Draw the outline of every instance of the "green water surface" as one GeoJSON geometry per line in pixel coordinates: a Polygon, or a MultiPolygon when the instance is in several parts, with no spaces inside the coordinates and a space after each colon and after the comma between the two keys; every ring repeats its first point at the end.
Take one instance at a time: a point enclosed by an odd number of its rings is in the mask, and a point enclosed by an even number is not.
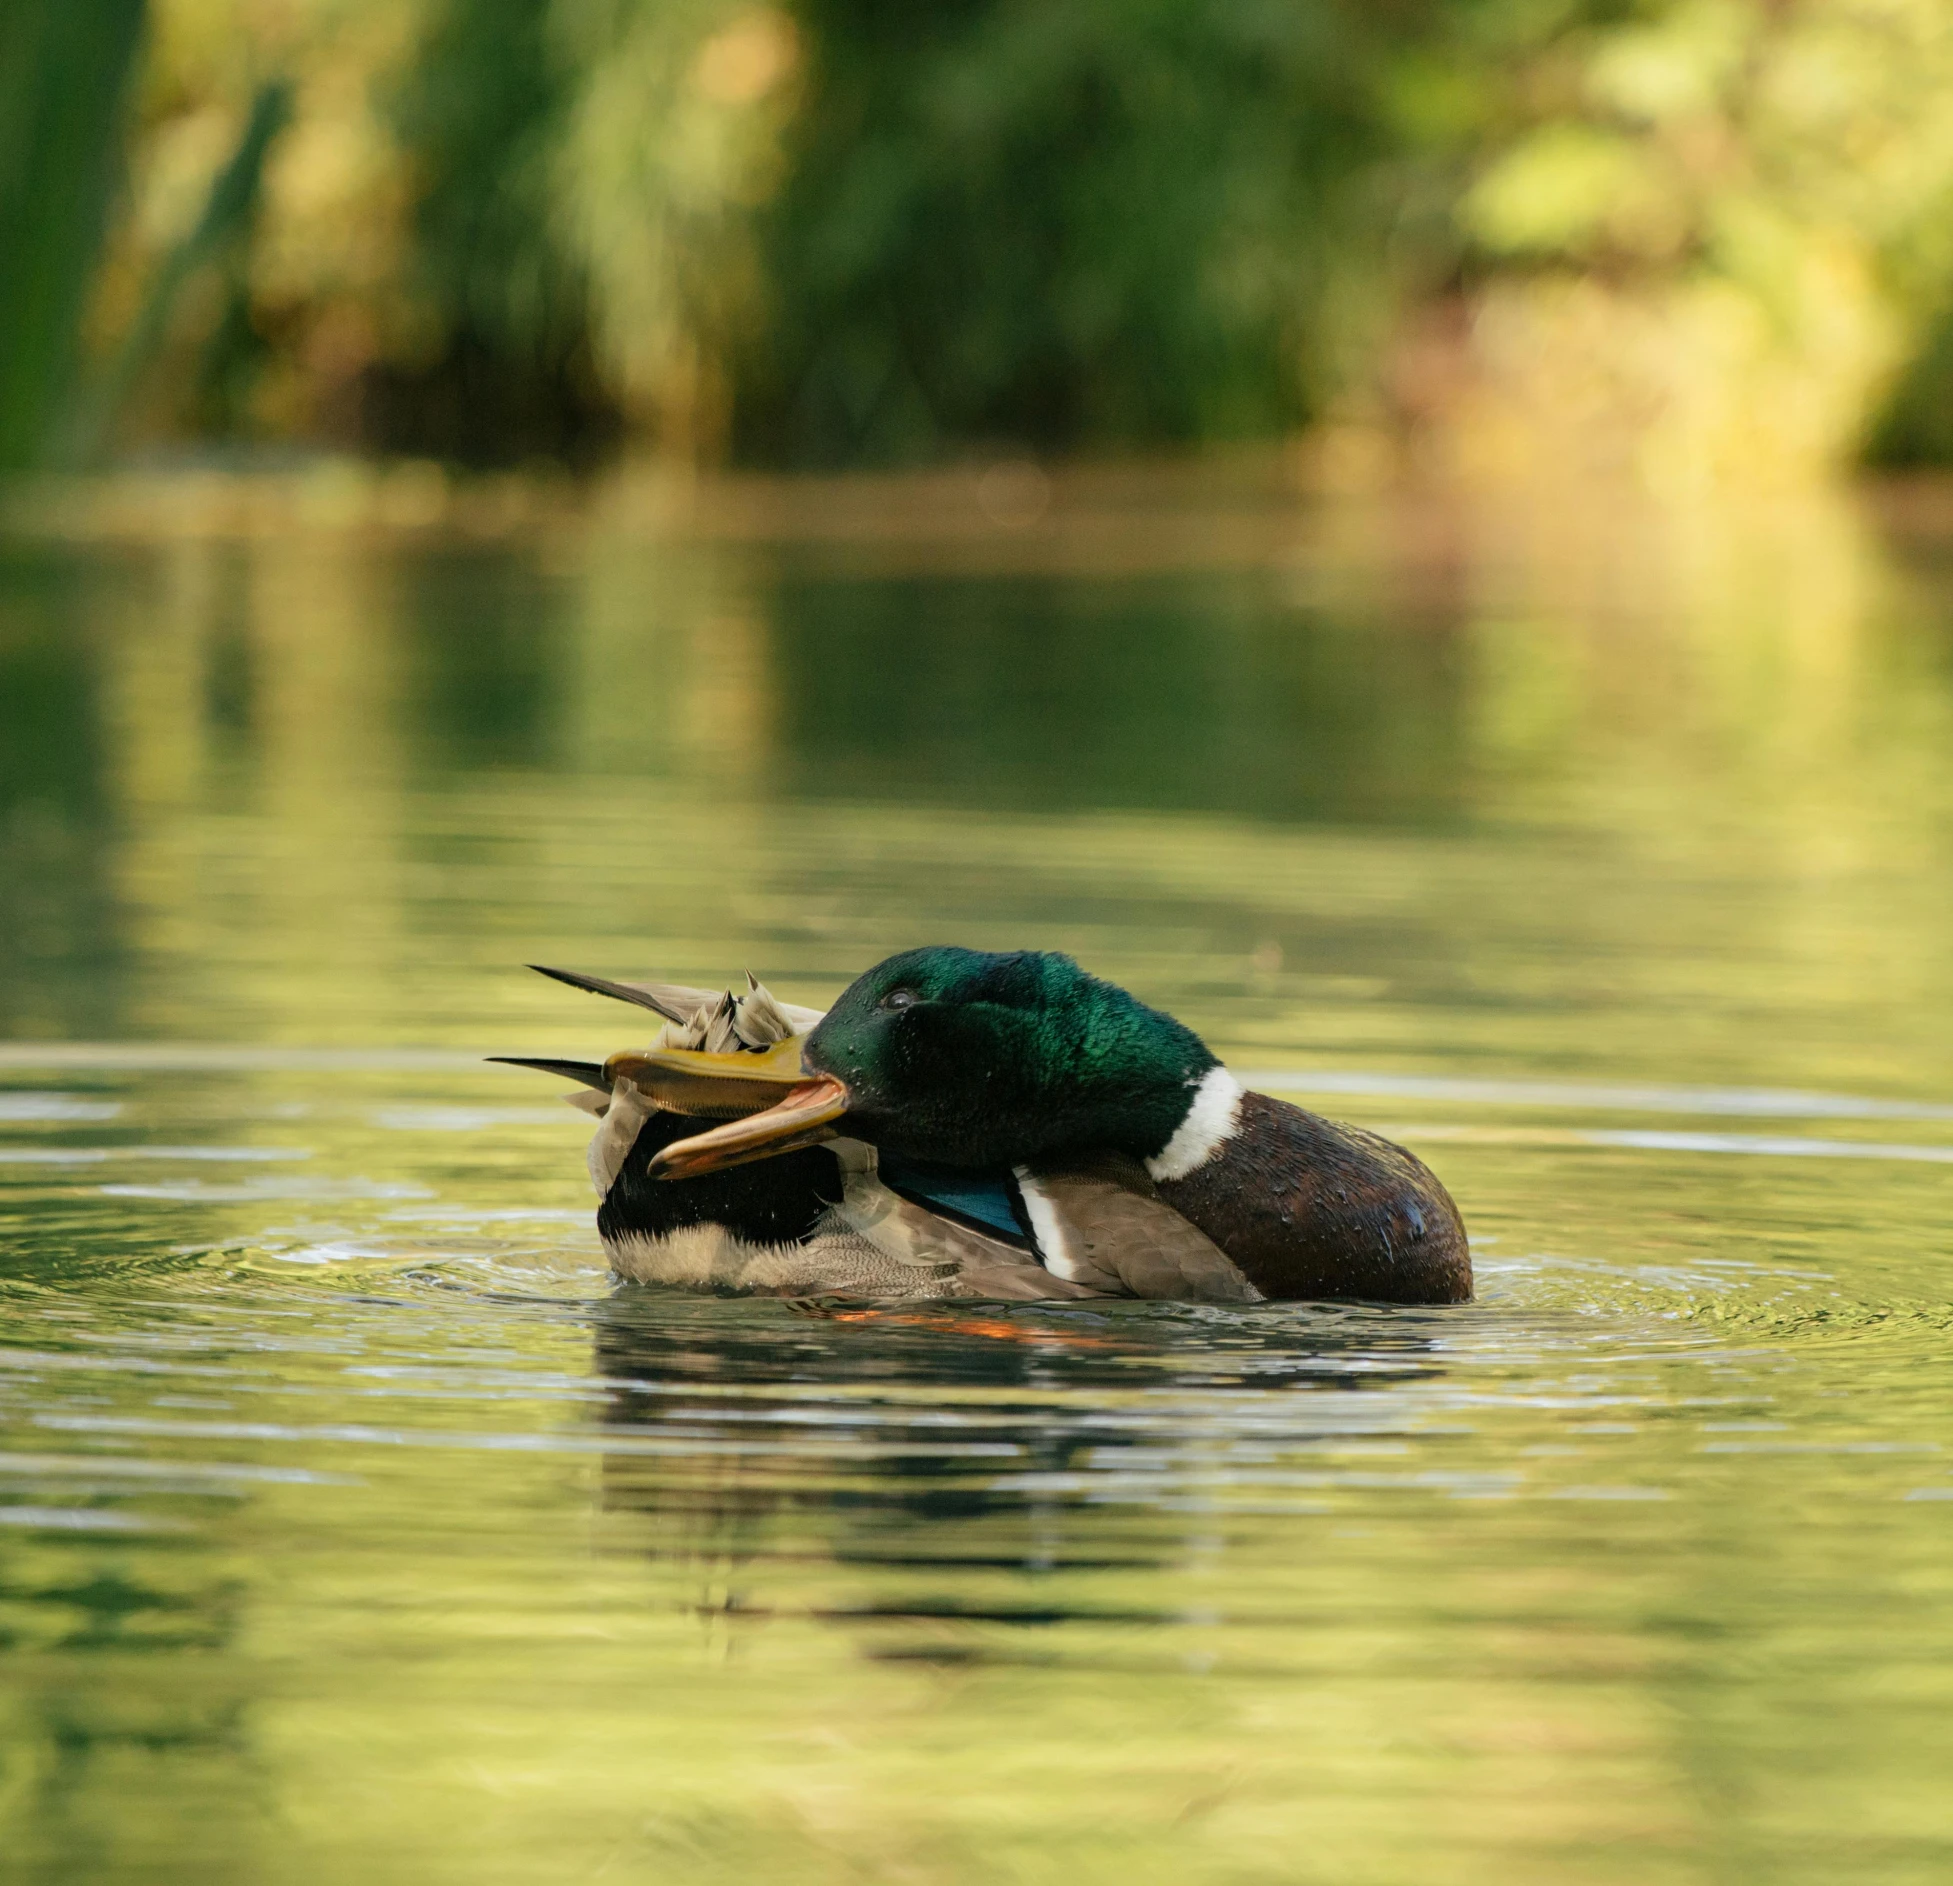
{"type": "Polygon", "coordinates": [[[17,532],[0,547],[0,1876],[11,1882],[1306,1882],[1323,1886],[1943,1882],[1953,1866],[1953,533],[1911,507],[1839,499],[1723,517],[1153,496],[992,530],[651,526],[599,509],[550,529],[17,532]],[[1431,1312],[1352,1307],[794,1310],[613,1289],[594,1236],[580,1115],[486,1053],[600,1054],[643,1036],[630,1012],[528,976],[527,960],[707,983],[752,967],[785,997],[818,1003],[884,952],[923,941],[1064,948],[1196,1025],[1252,1081],[1401,1136],[1441,1171],[1474,1230],[1479,1301],[1431,1312]]]}

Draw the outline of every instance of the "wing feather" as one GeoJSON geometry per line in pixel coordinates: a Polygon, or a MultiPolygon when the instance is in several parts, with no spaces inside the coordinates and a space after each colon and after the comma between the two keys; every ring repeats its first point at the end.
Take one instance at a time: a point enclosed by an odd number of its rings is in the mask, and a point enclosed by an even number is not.
{"type": "MultiPolygon", "coordinates": [[[[531,969],[569,986],[648,1008],[682,1028],[694,1022],[703,1011],[712,1011],[729,992],[665,982],[616,980],[533,963],[531,969]]],[[[739,1039],[749,1046],[763,1046],[788,1035],[808,1032],[822,1020],[825,1012],[778,1000],[748,973],[749,994],[737,1002],[747,1025],[739,1030],[739,1039]]]]}
{"type": "Polygon", "coordinates": [[[485,1057],[489,1063],[517,1066],[553,1074],[582,1084],[601,1093],[608,1093],[611,1083],[602,1064],[564,1059],[503,1056],[485,1057]]]}
{"type": "Polygon", "coordinates": [[[1102,1289],[1053,1274],[1030,1252],[940,1216],[892,1191],[877,1175],[872,1151],[858,1142],[840,1140],[829,1143],[843,1164],[844,1193],[831,1216],[896,1262],[928,1276],[946,1297],[1023,1301],[1078,1299],[1106,1294],[1102,1289]]]}
{"type": "Polygon", "coordinates": [[[529,964],[537,972],[572,987],[605,995],[652,1010],[668,1020],[680,1023],[688,1022],[700,1008],[716,1002],[718,991],[668,983],[618,981],[539,964],[529,964]]]}
{"type": "Polygon", "coordinates": [[[1044,1261],[1056,1274],[1105,1293],[1161,1300],[1257,1302],[1263,1297],[1219,1247],[1164,1200],[1138,1160],[1109,1151],[1082,1159],[1018,1170],[1018,1179],[1044,1261]]]}

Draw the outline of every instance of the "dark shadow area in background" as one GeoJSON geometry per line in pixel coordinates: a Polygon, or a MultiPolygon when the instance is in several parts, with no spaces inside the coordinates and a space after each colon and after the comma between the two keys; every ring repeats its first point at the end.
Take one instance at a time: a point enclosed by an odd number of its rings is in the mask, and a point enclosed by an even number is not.
{"type": "Polygon", "coordinates": [[[1264,578],[782,580],[769,597],[780,708],[780,783],[795,796],[906,800],[1058,811],[1121,810],[1216,812],[1261,819],[1446,824],[1463,815],[1466,792],[1466,662],[1456,626],[1425,619],[1338,619],[1284,600],[1264,578]]]}
{"type": "MultiPolygon", "coordinates": [[[[1351,178],[1392,142],[1374,75],[1379,54],[1408,20],[1327,7],[1009,7],[986,0],[941,0],[924,10],[841,0],[806,0],[794,11],[808,58],[777,197],[755,221],[766,322],[730,359],[734,448],[744,461],[806,465],[926,462],[961,441],[1010,440],[1047,452],[1113,444],[1271,436],[1307,417],[1325,379],[1320,302],[1333,269],[1370,254],[1371,230],[1345,206],[1351,178]]],[[[1415,216],[1397,219],[1400,249],[1424,233],[1415,216]]]]}

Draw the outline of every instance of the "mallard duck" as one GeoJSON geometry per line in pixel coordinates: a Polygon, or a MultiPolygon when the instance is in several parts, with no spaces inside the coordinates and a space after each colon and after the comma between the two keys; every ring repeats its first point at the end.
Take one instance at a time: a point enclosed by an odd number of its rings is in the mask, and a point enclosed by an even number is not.
{"type": "Polygon", "coordinates": [[[523,1060],[587,1085],[579,1100],[603,1119],[590,1153],[602,1234],[621,1277],[791,1295],[1052,1298],[1130,1296],[1243,1302],[1311,1298],[1454,1303],[1472,1293],[1464,1225],[1444,1188],[1421,1162],[1387,1140],[1241,1088],[1191,1030],[1060,955],[937,947],[892,956],[853,983],[825,1016],[774,1002],[752,979],[746,996],[543,972],[659,1011],[668,1024],[650,1049],[597,1064],[523,1060]]]}
{"type": "Polygon", "coordinates": [[[1469,1300],[1473,1279],[1465,1227],[1447,1191],[1423,1163],[1385,1138],[1243,1089],[1192,1030],[1059,954],[928,947],[892,956],[853,982],[808,1035],[798,1056],[807,1075],[770,1108],[666,1144],[646,1163],[648,1177],[690,1180],[841,1132],[891,1158],[982,1173],[1009,1174],[1039,1261],[1054,1278],[1113,1294],[1440,1303],[1469,1300]],[[1163,1206],[1199,1239],[1151,1237],[1143,1256],[1125,1238],[1135,1214],[1151,1223],[1163,1206]]]}
{"type": "Polygon", "coordinates": [[[498,1056],[496,1062],[544,1071],[579,1083],[569,1102],[599,1120],[586,1161],[599,1200],[598,1227],[614,1274],[623,1280],[729,1294],[1014,1300],[1087,1297],[1104,1293],[1054,1276],[1042,1266],[1000,1180],[958,1171],[926,1171],[823,1127],[805,1147],[777,1138],[763,1163],[675,1182],[653,1177],[649,1168],[662,1151],[723,1121],[764,1111],[805,1079],[799,1049],[821,1013],[779,1002],[750,975],[744,995],[668,983],[623,982],[533,964],[557,981],[654,1010],[664,1022],[649,1048],[612,1054],[605,1062],[498,1056]]]}

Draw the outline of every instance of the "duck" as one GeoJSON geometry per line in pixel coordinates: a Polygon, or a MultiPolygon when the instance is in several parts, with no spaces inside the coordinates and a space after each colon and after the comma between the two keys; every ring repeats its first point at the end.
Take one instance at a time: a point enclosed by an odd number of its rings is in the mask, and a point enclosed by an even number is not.
{"type": "Polygon", "coordinates": [[[895,953],[856,979],[807,1033],[797,1056],[805,1075],[769,1107],[665,1143],[644,1165],[651,1182],[694,1181],[842,1134],[897,1163],[1005,1176],[1038,1260],[1052,1278],[1112,1295],[1192,1297],[1226,1301],[1346,1300],[1411,1305],[1465,1303],[1474,1291],[1469,1241],[1459,1209],[1434,1173],[1406,1149],[1379,1135],[1244,1088],[1192,1029],[1059,953],[934,946],[895,953]]]}
{"type": "Polygon", "coordinates": [[[824,1128],[805,1146],[776,1141],[764,1161],[673,1182],[651,1168],[663,1151],[722,1122],[765,1111],[805,1079],[799,1049],[822,1013],[779,1001],[749,972],[744,993],[665,982],[621,981],[543,965],[530,966],[560,983],[650,1009],[663,1023],[647,1048],[614,1053],[601,1063],[549,1057],[491,1056],[492,1062],[543,1072],[577,1084],[568,1102],[598,1121],[585,1161],[598,1200],[597,1227],[613,1276],[621,1282],[713,1295],[777,1296],[805,1304],[828,1299],[1038,1301],[1105,1294],[1049,1274],[1009,1201],[1008,1188],[988,1175],[923,1168],[824,1128]]]}
{"type": "Polygon", "coordinates": [[[589,1157],[613,1272],[626,1280],[749,1294],[990,1298],[1015,1301],[1123,1297],[1238,1303],[1300,1299],[1435,1305],[1469,1300],[1473,1278],[1464,1221],[1443,1185],[1414,1155],[1380,1136],[1243,1088],[1191,1029],[1059,953],[932,946],[891,956],[855,980],[825,1014],[775,1002],[749,973],[746,995],[542,970],[560,981],[656,1009],[666,1022],[654,1044],[598,1064],[494,1057],[576,1079],[585,1090],[572,1098],[601,1121],[589,1157]]]}

